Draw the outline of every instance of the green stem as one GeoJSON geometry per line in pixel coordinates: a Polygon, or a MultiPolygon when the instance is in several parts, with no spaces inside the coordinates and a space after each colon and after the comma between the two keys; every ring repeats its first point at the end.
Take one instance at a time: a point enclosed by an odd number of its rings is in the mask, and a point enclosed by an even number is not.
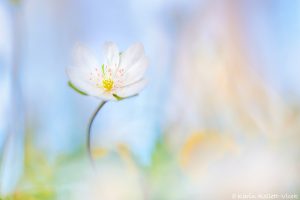
{"type": "Polygon", "coordinates": [[[94,120],[98,113],[104,105],[105,105],[106,101],[104,101],[100,103],[98,107],[95,111],[91,117],[89,121],[87,132],[87,146],[88,154],[90,161],[94,168],[94,166],[95,166],[92,153],[91,142],[91,130],[94,120]]]}

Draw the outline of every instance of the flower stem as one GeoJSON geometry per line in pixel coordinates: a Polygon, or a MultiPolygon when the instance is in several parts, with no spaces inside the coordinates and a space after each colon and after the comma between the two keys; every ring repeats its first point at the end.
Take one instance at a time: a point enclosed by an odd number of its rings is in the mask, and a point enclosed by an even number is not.
{"type": "Polygon", "coordinates": [[[92,153],[91,142],[91,130],[94,120],[98,113],[104,105],[105,105],[106,101],[102,101],[97,108],[91,117],[88,124],[87,135],[87,149],[89,158],[91,163],[94,168],[95,166],[92,153]]]}

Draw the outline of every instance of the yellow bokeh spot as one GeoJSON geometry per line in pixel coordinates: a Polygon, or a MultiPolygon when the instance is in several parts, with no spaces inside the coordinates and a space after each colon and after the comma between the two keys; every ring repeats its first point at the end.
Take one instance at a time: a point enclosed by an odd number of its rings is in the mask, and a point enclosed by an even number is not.
{"type": "Polygon", "coordinates": [[[103,79],[102,82],[103,88],[107,91],[111,91],[114,85],[114,81],[111,79],[103,79]]]}
{"type": "Polygon", "coordinates": [[[104,148],[96,148],[95,150],[94,148],[92,152],[93,158],[97,159],[98,158],[102,158],[108,154],[108,150],[104,148]]]}
{"type": "Polygon", "coordinates": [[[205,131],[196,133],[195,133],[188,137],[182,148],[180,152],[180,162],[183,167],[188,166],[191,162],[195,162],[193,155],[195,155],[201,162],[201,158],[210,160],[209,159],[213,160],[222,157],[225,153],[232,152],[230,153],[238,152],[238,147],[235,142],[234,139],[227,135],[210,131],[205,131]]]}

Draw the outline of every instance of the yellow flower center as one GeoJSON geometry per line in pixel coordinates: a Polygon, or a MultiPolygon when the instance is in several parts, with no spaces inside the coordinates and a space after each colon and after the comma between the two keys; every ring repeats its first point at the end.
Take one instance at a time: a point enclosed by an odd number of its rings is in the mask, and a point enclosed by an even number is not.
{"type": "Polygon", "coordinates": [[[102,82],[103,88],[107,91],[111,91],[114,85],[114,81],[111,79],[103,79],[102,82]]]}

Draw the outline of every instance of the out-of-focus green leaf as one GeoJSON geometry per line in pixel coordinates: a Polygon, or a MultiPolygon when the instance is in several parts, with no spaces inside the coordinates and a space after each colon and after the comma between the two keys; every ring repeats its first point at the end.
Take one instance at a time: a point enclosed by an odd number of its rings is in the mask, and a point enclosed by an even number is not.
{"type": "Polygon", "coordinates": [[[180,174],[180,169],[176,167],[176,162],[177,162],[176,158],[170,149],[167,142],[163,136],[157,142],[154,148],[152,155],[151,165],[146,169],[147,176],[149,186],[147,187],[151,188],[151,195],[150,199],[157,199],[172,200],[176,197],[173,196],[174,192],[172,192],[181,182],[180,178],[181,172],[180,174]]]}

